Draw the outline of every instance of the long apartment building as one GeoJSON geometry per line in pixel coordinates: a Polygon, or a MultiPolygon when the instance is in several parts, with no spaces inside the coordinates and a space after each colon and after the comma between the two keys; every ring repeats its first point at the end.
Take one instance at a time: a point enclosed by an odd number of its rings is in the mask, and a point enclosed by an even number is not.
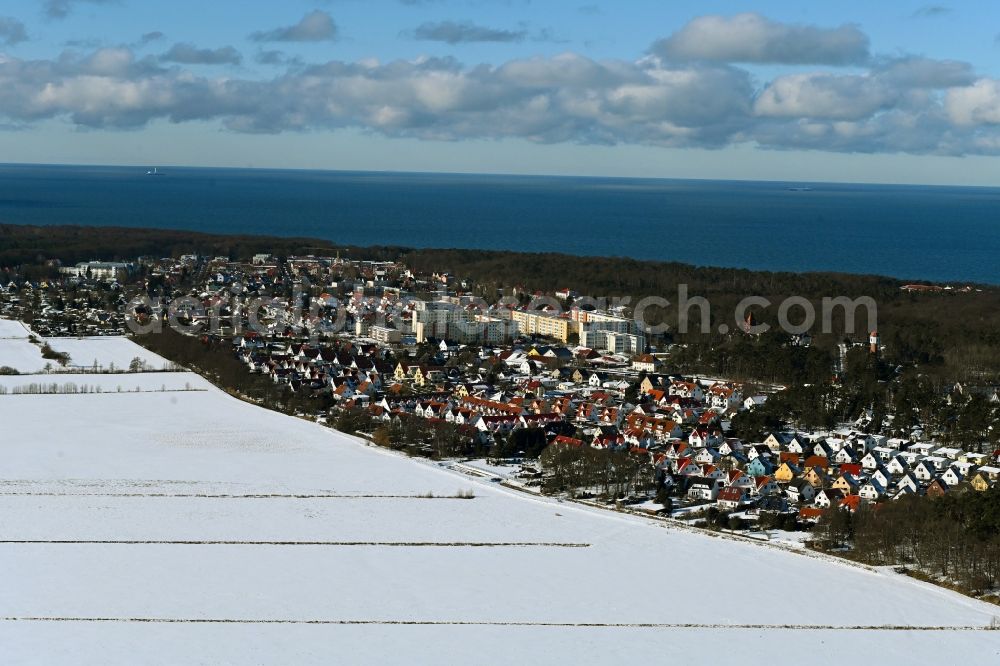
{"type": "Polygon", "coordinates": [[[570,316],[574,319],[579,322],[581,331],[595,331],[599,330],[608,331],[612,331],[618,333],[631,333],[633,328],[631,319],[596,310],[592,311],[575,309],[571,311],[570,316]]]}
{"type": "Polygon", "coordinates": [[[604,330],[586,330],[580,333],[580,344],[591,349],[608,351],[620,354],[642,354],[646,347],[646,339],[643,335],[604,330]]]}
{"type": "Polygon", "coordinates": [[[573,310],[566,316],[560,316],[544,313],[515,311],[511,313],[512,320],[518,323],[521,333],[545,336],[567,344],[571,335],[577,334],[581,345],[599,350],[605,350],[617,353],[638,354],[644,352],[646,345],[645,336],[633,333],[633,322],[628,318],[599,311],[573,310]]]}
{"type": "Polygon", "coordinates": [[[412,326],[417,342],[423,342],[430,338],[449,340],[465,344],[480,343],[496,344],[508,341],[517,336],[519,328],[517,322],[468,311],[453,302],[443,301],[417,303],[412,313],[412,326]]]}
{"type": "Polygon", "coordinates": [[[581,328],[580,339],[580,344],[593,349],[609,351],[613,353],[626,354],[640,354],[644,352],[646,347],[646,337],[640,333],[634,333],[633,321],[627,317],[623,317],[605,312],[580,310],[573,313],[580,323],[581,328]]]}
{"type": "Polygon", "coordinates": [[[568,342],[571,335],[579,333],[579,322],[567,317],[555,316],[550,314],[513,310],[510,317],[518,326],[521,333],[528,335],[540,335],[558,340],[564,344],[568,342]]]}

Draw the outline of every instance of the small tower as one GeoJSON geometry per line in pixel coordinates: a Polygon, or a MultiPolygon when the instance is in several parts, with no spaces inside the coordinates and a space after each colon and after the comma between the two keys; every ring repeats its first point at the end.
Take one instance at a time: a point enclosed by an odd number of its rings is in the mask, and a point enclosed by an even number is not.
{"type": "Polygon", "coordinates": [[[878,335],[877,331],[873,330],[870,334],[869,340],[870,346],[870,354],[877,354],[879,350],[880,343],[880,339],[878,335]]]}

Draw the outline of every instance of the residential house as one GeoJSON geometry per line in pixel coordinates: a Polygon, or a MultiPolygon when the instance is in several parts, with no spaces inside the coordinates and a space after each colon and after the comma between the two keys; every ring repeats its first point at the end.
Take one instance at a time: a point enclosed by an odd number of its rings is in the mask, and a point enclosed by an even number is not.
{"type": "Polygon", "coordinates": [[[978,468],[977,472],[985,476],[990,482],[994,482],[1000,480],[1000,468],[987,465],[985,465],[978,468]]]}
{"type": "Polygon", "coordinates": [[[953,466],[950,467],[941,474],[940,479],[950,487],[954,487],[960,484],[964,479],[964,477],[959,470],[953,466]]]}
{"type": "Polygon", "coordinates": [[[869,501],[874,501],[880,498],[886,494],[885,488],[880,482],[873,478],[862,485],[857,494],[862,498],[869,501]]]}
{"type": "Polygon", "coordinates": [[[819,467],[813,467],[807,469],[801,476],[815,488],[821,488],[827,484],[828,480],[828,476],[825,471],[819,467]]]}
{"type": "Polygon", "coordinates": [[[644,354],[635,358],[632,363],[632,369],[640,372],[653,373],[659,368],[659,361],[650,354],[644,354]]]}
{"type": "Polygon", "coordinates": [[[844,448],[834,454],[833,462],[839,465],[854,463],[856,456],[852,450],[848,448],[844,448]]]}
{"type": "Polygon", "coordinates": [[[785,491],[787,497],[790,502],[799,503],[806,503],[810,502],[814,499],[816,492],[815,488],[803,479],[797,479],[789,483],[785,491]]]}
{"type": "Polygon", "coordinates": [[[868,452],[861,460],[862,467],[867,471],[872,471],[882,464],[882,460],[873,452],[868,452]]]}
{"type": "Polygon", "coordinates": [[[736,487],[747,493],[755,486],[754,478],[738,470],[730,470],[726,475],[724,482],[726,487],[736,487]]]}
{"type": "Polygon", "coordinates": [[[773,468],[772,464],[762,456],[759,456],[749,461],[746,466],[746,473],[751,476],[764,476],[770,474],[773,468]]]}
{"type": "Polygon", "coordinates": [[[896,455],[886,464],[886,468],[889,473],[895,476],[899,476],[906,473],[909,469],[909,467],[902,456],[896,455]]]}
{"type": "Polygon", "coordinates": [[[830,468],[830,460],[826,457],[817,455],[813,455],[806,458],[803,464],[804,467],[809,468],[819,467],[825,472],[830,468]]]}
{"type": "Polygon", "coordinates": [[[897,491],[913,493],[919,493],[921,486],[919,481],[915,475],[911,472],[907,472],[899,480],[896,484],[897,491]]]}
{"type": "Polygon", "coordinates": [[[934,479],[927,485],[926,495],[929,497],[939,497],[944,495],[948,490],[948,485],[944,483],[941,479],[934,479]]]}
{"type": "Polygon", "coordinates": [[[780,493],[780,488],[771,476],[758,476],[754,478],[754,486],[751,490],[751,494],[757,496],[762,497],[780,493]]]}
{"type": "MultiPolygon", "coordinates": [[[[774,433],[772,432],[764,439],[763,444],[768,447],[772,451],[778,451],[787,446],[788,444],[793,438],[789,435],[782,433],[774,433]]],[[[802,451],[794,451],[798,453],[802,451]]]]}
{"type": "Polygon", "coordinates": [[[742,442],[738,439],[734,438],[726,438],[719,446],[718,450],[721,455],[728,456],[734,453],[738,453],[742,452],[743,448],[742,442]]]}
{"type": "Polygon", "coordinates": [[[842,473],[831,485],[832,488],[842,491],[845,495],[857,493],[860,487],[859,481],[852,475],[848,473],[842,473]]]}
{"type": "Polygon", "coordinates": [[[981,472],[974,475],[970,480],[970,484],[975,491],[984,492],[990,488],[992,483],[986,475],[981,472]]]}
{"type": "Polygon", "coordinates": [[[814,506],[825,509],[830,507],[839,505],[839,503],[843,498],[845,496],[842,491],[829,488],[819,490],[814,499],[814,506]]]}
{"type": "Polygon", "coordinates": [[[697,477],[692,479],[687,494],[688,498],[712,501],[716,500],[719,493],[722,487],[722,483],[721,479],[711,478],[697,477]]]}
{"type": "Polygon", "coordinates": [[[801,470],[795,465],[789,462],[783,462],[776,470],[774,473],[774,477],[777,482],[782,484],[786,484],[790,482],[799,475],[801,470]]]}
{"type": "Polygon", "coordinates": [[[880,467],[870,474],[870,479],[879,483],[884,488],[890,487],[892,482],[893,477],[892,476],[885,467],[880,467]]]}
{"type": "Polygon", "coordinates": [[[750,498],[745,488],[737,486],[731,485],[724,488],[719,491],[716,500],[719,507],[728,510],[736,510],[750,502],[750,498]]]}
{"type": "Polygon", "coordinates": [[[918,480],[926,482],[930,481],[936,477],[937,471],[933,463],[922,460],[913,468],[913,474],[918,480]]]}

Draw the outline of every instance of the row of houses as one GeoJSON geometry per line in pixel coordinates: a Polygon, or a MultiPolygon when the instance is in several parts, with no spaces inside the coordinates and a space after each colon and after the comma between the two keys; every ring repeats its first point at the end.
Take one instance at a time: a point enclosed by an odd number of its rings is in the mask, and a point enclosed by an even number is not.
{"type": "Polygon", "coordinates": [[[836,505],[856,509],[862,504],[913,494],[936,496],[960,489],[984,491],[1000,483],[1000,450],[987,454],[936,445],[855,432],[828,433],[773,433],[762,443],[746,445],[731,438],[719,442],[692,436],[671,442],[655,461],[669,483],[683,489],[686,496],[692,499],[717,502],[722,508],[733,509],[752,504],[759,497],[778,496],[810,516],[836,505]]]}

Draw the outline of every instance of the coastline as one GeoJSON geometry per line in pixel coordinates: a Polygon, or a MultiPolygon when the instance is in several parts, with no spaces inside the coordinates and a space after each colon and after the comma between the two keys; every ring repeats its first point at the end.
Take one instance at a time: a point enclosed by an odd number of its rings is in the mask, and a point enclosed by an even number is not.
{"type": "Polygon", "coordinates": [[[153,167],[16,166],[0,167],[0,221],[23,224],[81,224],[320,238],[339,244],[365,246],[389,239],[402,247],[553,251],[580,257],[632,257],[647,261],[678,262],[761,271],[824,272],[892,275],[906,280],[925,279],[939,283],[1000,283],[994,259],[1000,248],[1000,238],[991,220],[1000,216],[1000,189],[836,183],[459,174],[163,167],[155,179],[146,174],[153,167]]]}

